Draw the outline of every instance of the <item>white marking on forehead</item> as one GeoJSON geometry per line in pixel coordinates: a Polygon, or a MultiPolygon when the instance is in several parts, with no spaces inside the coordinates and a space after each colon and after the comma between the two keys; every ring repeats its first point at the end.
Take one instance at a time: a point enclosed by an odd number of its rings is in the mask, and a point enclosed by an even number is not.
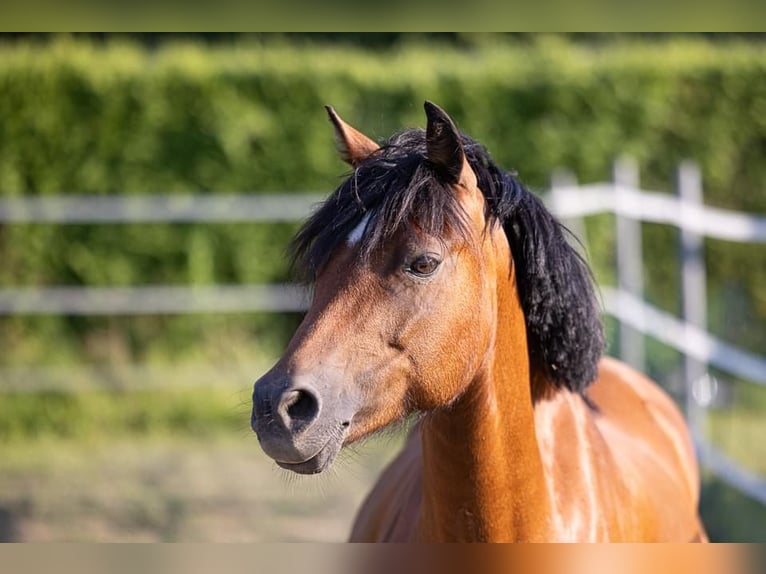
{"type": "Polygon", "coordinates": [[[352,230],[347,239],[348,245],[352,246],[358,243],[363,237],[367,227],[371,214],[372,213],[368,211],[364,216],[358,225],[352,230]]]}

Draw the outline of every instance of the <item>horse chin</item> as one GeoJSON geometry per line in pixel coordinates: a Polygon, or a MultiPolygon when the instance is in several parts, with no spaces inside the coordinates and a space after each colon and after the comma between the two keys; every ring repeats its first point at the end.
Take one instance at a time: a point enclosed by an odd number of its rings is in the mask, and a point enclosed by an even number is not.
{"type": "Polygon", "coordinates": [[[302,462],[294,463],[275,461],[281,468],[295,472],[299,474],[318,474],[330,466],[335,459],[343,444],[343,440],[331,440],[316,454],[310,458],[302,462]]]}

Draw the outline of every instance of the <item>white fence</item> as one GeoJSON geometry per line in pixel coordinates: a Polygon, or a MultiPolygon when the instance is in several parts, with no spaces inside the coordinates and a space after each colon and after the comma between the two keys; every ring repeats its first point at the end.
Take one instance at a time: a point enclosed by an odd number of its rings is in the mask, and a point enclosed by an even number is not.
{"type": "MultiPolygon", "coordinates": [[[[706,331],[706,281],[703,245],[704,236],[736,242],[766,243],[766,218],[703,206],[701,178],[697,169],[691,162],[680,165],[675,195],[640,190],[636,163],[624,158],[615,164],[613,182],[578,186],[571,175],[559,171],[553,179],[546,203],[587,244],[582,217],[613,212],[616,220],[618,287],[600,287],[605,310],[620,322],[619,340],[624,359],[643,371],[645,366],[644,335],[649,335],[683,353],[686,410],[702,462],[725,481],[766,505],[766,480],[737,465],[710,443],[701,429],[711,390],[708,364],[757,385],[766,385],[766,359],[720,340],[706,331]],[[683,313],[679,319],[643,301],[641,225],[643,221],[671,225],[679,229],[679,259],[681,268],[683,313]]],[[[0,224],[86,224],[295,221],[304,218],[323,195],[294,193],[286,194],[231,195],[73,196],[0,198],[0,224]]],[[[207,287],[187,286],[0,288],[0,315],[27,314],[118,315],[212,312],[301,311],[308,305],[308,293],[294,285],[219,285],[207,287]]]]}
{"type": "Polygon", "coordinates": [[[601,287],[605,311],[619,321],[619,336],[622,359],[644,372],[646,363],[643,336],[648,335],[681,352],[684,358],[684,388],[685,410],[702,463],[729,484],[766,505],[766,480],[734,462],[708,440],[704,432],[704,418],[717,385],[707,371],[709,365],[754,384],[766,386],[766,359],[725,342],[706,331],[707,315],[706,280],[703,238],[707,237],[735,242],[766,243],[766,218],[709,207],[702,204],[702,182],[698,167],[689,161],[680,165],[677,174],[676,195],[640,190],[638,168],[632,160],[624,158],[615,163],[612,183],[577,186],[571,174],[559,173],[554,176],[547,200],[548,206],[587,244],[581,217],[613,212],[616,222],[618,287],[601,287]],[[641,222],[668,224],[679,229],[678,249],[681,279],[682,317],[677,318],[643,301],[643,261],[641,241],[641,222]]]}

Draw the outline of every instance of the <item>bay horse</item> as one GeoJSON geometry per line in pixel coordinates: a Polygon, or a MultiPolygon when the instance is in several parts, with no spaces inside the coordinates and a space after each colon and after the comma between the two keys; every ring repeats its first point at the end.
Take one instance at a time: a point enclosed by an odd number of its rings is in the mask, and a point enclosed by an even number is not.
{"type": "Polygon", "coordinates": [[[589,268],[567,242],[564,229],[515,175],[499,168],[482,145],[458,131],[452,119],[437,105],[426,101],[427,128],[402,131],[380,146],[348,124],[328,106],[340,153],[354,171],[304,225],[292,242],[293,259],[313,283],[312,305],[276,365],[254,384],[252,425],[263,450],[282,468],[305,474],[321,472],[331,464],[341,448],[415,412],[421,415],[401,452],[386,469],[358,513],[350,538],[356,541],[705,541],[707,536],[698,515],[699,473],[689,432],[674,402],[655,384],[623,363],[602,356],[605,340],[589,268]]]}

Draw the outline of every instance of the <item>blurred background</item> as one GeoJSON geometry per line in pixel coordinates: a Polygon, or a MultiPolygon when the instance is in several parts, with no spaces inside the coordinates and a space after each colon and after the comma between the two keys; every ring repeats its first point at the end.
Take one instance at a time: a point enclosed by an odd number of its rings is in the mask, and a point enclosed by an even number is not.
{"type": "Polygon", "coordinates": [[[484,34],[322,34],[0,35],[0,541],[248,541],[343,540],[362,496],[401,443],[398,430],[349,450],[329,474],[303,479],[281,471],[261,452],[249,428],[251,385],[278,356],[301,317],[306,297],[292,285],[284,247],[312,206],[336,187],[347,169],[338,158],[323,106],[331,103],[345,119],[375,139],[424,123],[422,101],[435,100],[505,168],[514,169],[580,236],[602,291],[611,353],[635,364],[670,391],[693,422],[705,468],[701,509],[710,537],[720,541],[766,541],[766,239],[766,35],[484,34]]]}

